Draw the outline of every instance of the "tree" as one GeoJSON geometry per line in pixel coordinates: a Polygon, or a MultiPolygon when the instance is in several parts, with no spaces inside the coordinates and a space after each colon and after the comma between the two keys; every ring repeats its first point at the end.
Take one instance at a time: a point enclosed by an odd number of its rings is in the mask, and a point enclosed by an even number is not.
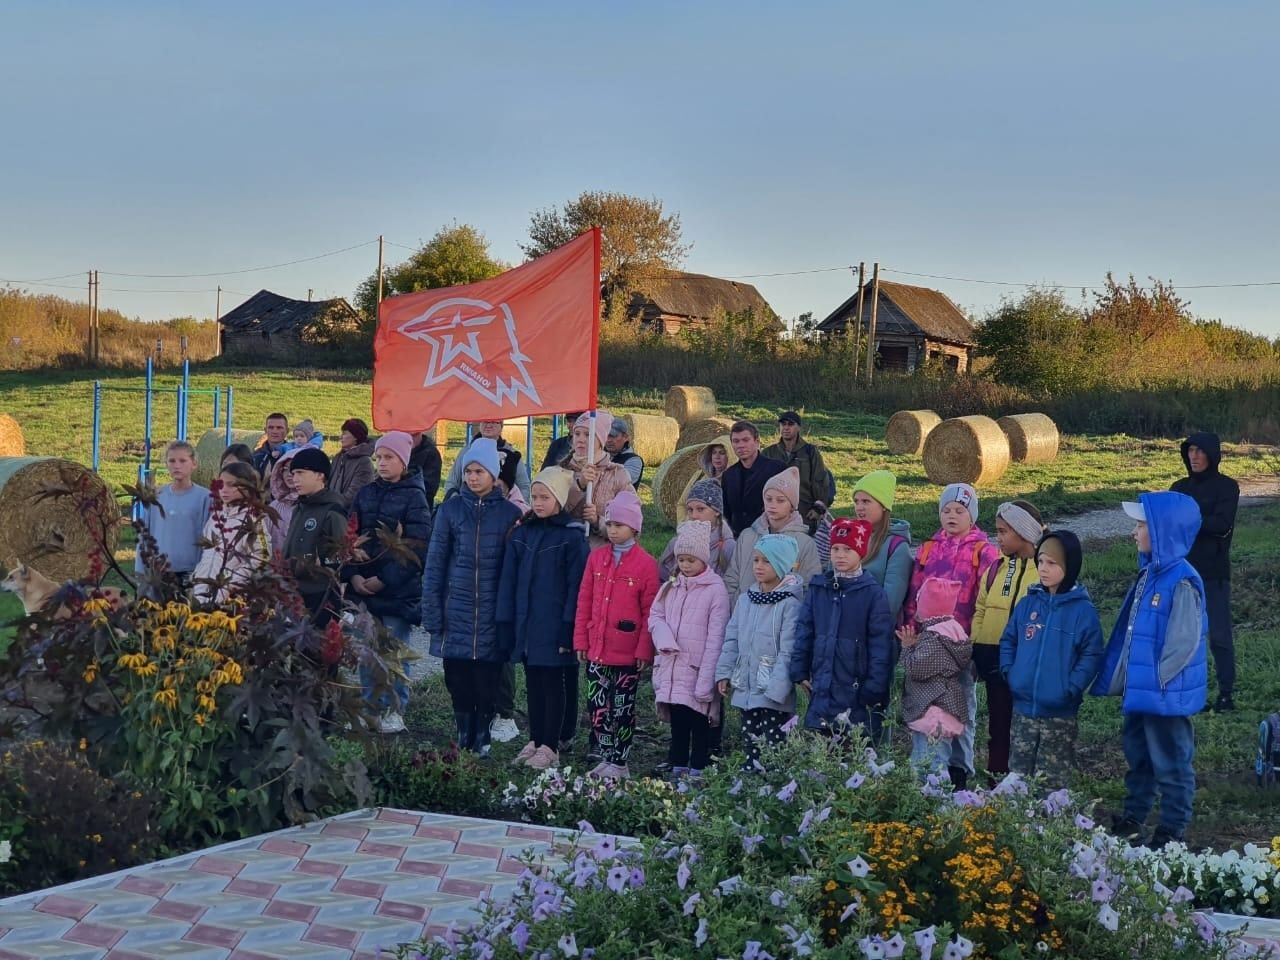
{"type": "Polygon", "coordinates": [[[1067,303],[1061,291],[1054,289],[1031,289],[1017,301],[1007,301],[978,325],[976,332],[978,354],[994,359],[988,375],[999,382],[1027,389],[1039,395],[1050,395],[1078,390],[1095,384],[1105,377],[1106,350],[1097,350],[1091,341],[1083,312],[1067,303]]]}
{"type": "Polygon", "coordinates": [[[690,248],[682,242],[680,217],[677,213],[664,214],[662,202],[656,198],[645,199],[613,192],[587,191],[561,208],[553,207],[537,211],[532,215],[529,232],[530,242],[521,246],[528,257],[535,258],[569,242],[590,228],[599,226],[602,230],[601,272],[606,297],[643,279],[645,273],[677,268],[690,248]]]}
{"type": "MultiPolygon", "coordinates": [[[[384,297],[418,291],[471,283],[490,278],[510,268],[491,256],[487,239],[479,230],[470,224],[456,224],[439,229],[436,235],[405,261],[386,271],[383,284],[384,297]]],[[[376,322],[377,291],[377,276],[376,271],[359,285],[354,296],[354,307],[371,323],[376,322]]]]}

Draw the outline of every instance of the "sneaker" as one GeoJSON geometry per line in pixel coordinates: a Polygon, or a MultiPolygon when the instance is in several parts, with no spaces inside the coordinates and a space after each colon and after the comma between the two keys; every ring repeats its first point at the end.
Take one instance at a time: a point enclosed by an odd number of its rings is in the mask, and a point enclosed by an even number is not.
{"type": "Polygon", "coordinates": [[[1220,695],[1214,703],[1212,710],[1216,713],[1234,712],[1236,708],[1232,697],[1220,695]]]}
{"type": "Polygon", "coordinates": [[[406,731],[406,725],[400,713],[395,711],[389,711],[380,718],[380,732],[387,735],[398,734],[406,731]]]}
{"type": "Polygon", "coordinates": [[[497,717],[492,722],[490,726],[490,736],[492,740],[505,743],[510,741],[519,736],[519,729],[513,718],[497,717]]]}
{"type": "Polygon", "coordinates": [[[1162,826],[1157,826],[1146,846],[1155,851],[1163,849],[1167,844],[1182,841],[1182,837],[1176,834],[1172,831],[1162,826]]]}
{"type": "Polygon", "coordinates": [[[515,756],[511,762],[513,766],[518,766],[526,763],[531,759],[538,748],[535,743],[531,739],[515,756]]]}
{"type": "Polygon", "coordinates": [[[544,770],[556,767],[560,764],[557,754],[548,746],[544,746],[536,749],[528,762],[529,768],[536,770],[544,770]]]}
{"type": "Polygon", "coordinates": [[[1113,835],[1134,845],[1140,844],[1143,836],[1144,828],[1143,824],[1130,817],[1114,816],[1110,830],[1113,835]]]}
{"type": "Polygon", "coordinates": [[[668,762],[664,761],[654,765],[653,771],[655,777],[663,778],[672,773],[675,768],[668,762]]]}

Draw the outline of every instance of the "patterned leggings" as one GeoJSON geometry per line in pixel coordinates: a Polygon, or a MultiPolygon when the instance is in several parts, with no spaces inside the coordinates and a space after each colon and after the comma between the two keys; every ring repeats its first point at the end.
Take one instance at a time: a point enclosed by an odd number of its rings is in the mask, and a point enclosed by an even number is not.
{"type": "Polygon", "coordinates": [[[640,672],[634,667],[609,666],[590,662],[587,667],[587,699],[593,733],[604,761],[621,766],[627,763],[634,735],[635,707],[640,672]]]}
{"type": "Polygon", "coordinates": [[[777,745],[785,742],[785,734],[781,728],[791,718],[792,714],[767,708],[744,709],[742,713],[744,749],[747,767],[753,767],[755,762],[759,760],[762,748],[766,745],[777,745]]]}

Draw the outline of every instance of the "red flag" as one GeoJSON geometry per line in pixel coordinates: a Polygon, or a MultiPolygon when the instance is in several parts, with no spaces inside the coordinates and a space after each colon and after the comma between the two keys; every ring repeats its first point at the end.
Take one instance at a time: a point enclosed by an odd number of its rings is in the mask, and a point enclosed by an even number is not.
{"type": "Polygon", "coordinates": [[[372,416],[377,430],[425,431],[437,420],[492,420],[593,409],[596,405],[599,314],[600,229],[596,228],[546,255],[483,282],[392,297],[382,302],[376,334],[372,416]]]}

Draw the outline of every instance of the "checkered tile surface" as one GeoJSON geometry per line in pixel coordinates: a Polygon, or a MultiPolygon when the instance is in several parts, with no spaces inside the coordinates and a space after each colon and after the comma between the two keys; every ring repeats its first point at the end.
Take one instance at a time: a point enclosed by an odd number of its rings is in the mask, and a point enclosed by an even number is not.
{"type": "Polygon", "coordinates": [[[479,896],[500,898],[510,893],[522,868],[518,859],[526,849],[551,856],[552,843],[568,841],[568,833],[485,820],[382,809],[355,813],[74,884],[0,902],[0,960],[267,960],[271,958],[306,958],[310,960],[373,960],[380,947],[390,947],[474,918],[479,896]]]}

